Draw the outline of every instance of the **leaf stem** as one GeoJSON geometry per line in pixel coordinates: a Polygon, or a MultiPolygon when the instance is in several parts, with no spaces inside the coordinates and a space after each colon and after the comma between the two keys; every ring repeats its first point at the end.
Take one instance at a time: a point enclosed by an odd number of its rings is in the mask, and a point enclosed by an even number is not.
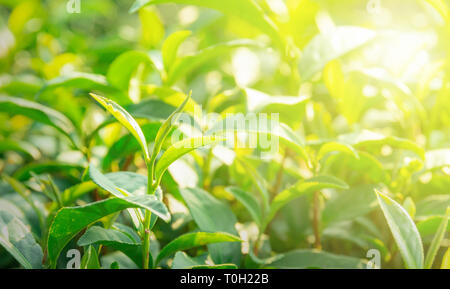
{"type": "Polygon", "coordinates": [[[313,227],[314,235],[315,239],[314,246],[317,249],[321,249],[320,228],[320,216],[319,218],[320,210],[320,199],[319,201],[320,196],[320,192],[316,191],[315,193],[314,191],[313,202],[313,227]]]}
{"type": "Polygon", "coordinates": [[[278,193],[281,187],[283,176],[284,168],[286,160],[288,155],[288,151],[286,150],[281,161],[279,169],[277,173],[275,183],[272,189],[272,195],[274,195],[278,193]]]}
{"type": "MultiPolygon", "coordinates": [[[[150,249],[150,233],[151,217],[151,213],[148,209],[145,212],[145,218],[143,226],[144,226],[143,247],[143,269],[149,269],[150,249]]],[[[150,163],[146,161],[148,174],[147,179],[147,194],[153,194],[155,190],[153,188],[153,166],[150,161],[150,163]]]]}
{"type": "Polygon", "coordinates": [[[151,212],[147,210],[146,210],[145,214],[144,227],[143,249],[143,269],[149,269],[150,249],[150,230],[151,216],[151,212]]]}
{"type": "Polygon", "coordinates": [[[259,244],[261,240],[261,238],[263,233],[262,228],[259,228],[259,230],[257,238],[253,249],[254,251],[255,256],[257,257],[259,252],[259,246],[260,248],[259,244]]]}

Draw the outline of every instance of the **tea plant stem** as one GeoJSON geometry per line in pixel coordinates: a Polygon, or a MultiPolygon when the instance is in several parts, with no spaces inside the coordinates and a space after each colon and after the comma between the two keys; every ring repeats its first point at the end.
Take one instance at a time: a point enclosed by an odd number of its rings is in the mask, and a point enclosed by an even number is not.
{"type": "Polygon", "coordinates": [[[204,178],[203,184],[203,188],[206,190],[208,190],[210,186],[210,178],[209,173],[211,165],[211,161],[213,157],[212,148],[210,148],[206,157],[203,168],[204,178]]]}
{"type": "Polygon", "coordinates": [[[122,171],[124,171],[128,170],[128,167],[132,164],[134,157],[133,153],[132,155],[131,153],[125,160],[123,165],[122,167],[122,171]]]}
{"type": "MultiPolygon", "coordinates": [[[[151,217],[151,213],[148,209],[145,212],[144,228],[143,245],[143,269],[148,269],[149,267],[150,249],[150,233],[151,217]]],[[[153,164],[148,162],[147,163],[147,168],[148,172],[147,181],[147,193],[149,194],[153,194],[155,190],[154,191],[153,176],[153,164]]]]}
{"type": "Polygon", "coordinates": [[[281,187],[283,176],[284,167],[285,163],[288,153],[286,150],[281,161],[280,167],[277,173],[275,183],[272,189],[272,193],[273,195],[277,194],[281,187]]]}
{"type": "Polygon", "coordinates": [[[150,226],[151,216],[151,212],[147,210],[145,214],[144,227],[145,232],[144,230],[143,251],[143,269],[149,269],[149,261],[150,255],[149,251],[150,247],[150,226]]]}
{"type": "Polygon", "coordinates": [[[254,252],[255,256],[258,256],[259,248],[259,243],[260,243],[263,232],[260,227],[258,234],[255,244],[254,248],[254,252]]]}
{"type": "Polygon", "coordinates": [[[315,239],[314,246],[317,249],[321,249],[320,230],[320,222],[319,218],[320,210],[320,199],[319,201],[320,196],[320,192],[316,191],[315,193],[314,191],[313,202],[313,227],[314,235],[315,239]]]}

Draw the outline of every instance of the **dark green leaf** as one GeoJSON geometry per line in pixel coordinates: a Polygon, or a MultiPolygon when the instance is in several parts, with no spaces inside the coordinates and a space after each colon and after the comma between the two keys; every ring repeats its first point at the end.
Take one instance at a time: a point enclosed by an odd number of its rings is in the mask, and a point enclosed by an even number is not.
{"type": "Polygon", "coordinates": [[[311,268],[334,269],[360,269],[364,268],[364,264],[363,260],[356,258],[329,253],[327,252],[311,250],[296,250],[276,257],[274,262],[267,263],[265,267],[285,269],[298,269],[311,268]]]}
{"type": "Polygon", "coordinates": [[[25,226],[21,220],[7,212],[2,210],[0,213],[0,245],[16,259],[19,263],[22,266],[26,269],[38,269],[42,267],[43,252],[41,248],[34,238],[29,229],[25,226]]]}
{"type": "Polygon", "coordinates": [[[121,251],[129,257],[135,262],[137,266],[141,266],[142,262],[142,257],[141,252],[142,250],[140,241],[132,238],[125,233],[120,231],[116,229],[107,229],[97,226],[92,226],[81,236],[77,243],[78,246],[100,245],[104,245],[108,247],[121,251]]]}
{"type": "Polygon", "coordinates": [[[81,260],[80,270],[81,269],[100,269],[101,267],[100,263],[99,262],[99,257],[96,248],[93,246],[89,246],[85,251],[85,252],[81,260]]]}
{"type": "Polygon", "coordinates": [[[219,232],[214,233],[200,232],[192,233],[185,234],[175,239],[165,246],[160,252],[156,260],[156,264],[166,257],[178,251],[182,251],[197,247],[215,243],[232,242],[240,242],[241,240],[237,237],[233,235],[227,233],[219,232]]]}
{"type": "Polygon", "coordinates": [[[247,209],[258,226],[261,228],[262,224],[263,217],[261,209],[261,207],[258,202],[258,201],[252,194],[237,187],[230,187],[226,189],[226,190],[234,196],[237,200],[243,204],[246,209],[247,209]]]}
{"type": "Polygon", "coordinates": [[[141,195],[119,198],[112,198],[105,200],[78,207],[66,208],[62,208],[55,217],[49,231],[48,244],[48,254],[50,262],[54,265],[61,251],[68,242],[78,233],[84,228],[104,217],[119,211],[130,208],[139,208],[149,210],[156,215],[166,221],[170,220],[170,216],[168,211],[164,204],[156,199],[155,195],[141,195]]]}
{"type": "MultiPolygon", "coordinates": [[[[201,231],[208,232],[226,232],[237,236],[237,232],[234,226],[237,220],[235,216],[228,206],[215,198],[206,191],[196,188],[184,188],[186,189],[179,190],[190,211],[193,218],[201,231]]],[[[241,252],[240,244],[236,243],[227,243],[225,244],[214,244],[208,245],[208,249],[214,262],[218,264],[229,263],[239,264],[241,252]]]]}
{"type": "Polygon", "coordinates": [[[128,88],[131,80],[134,73],[138,68],[142,64],[148,66],[154,66],[149,55],[143,52],[137,51],[129,51],[122,54],[113,61],[108,70],[107,75],[108,82],[115,87],[124,91],[128,91],[128,88]]]}

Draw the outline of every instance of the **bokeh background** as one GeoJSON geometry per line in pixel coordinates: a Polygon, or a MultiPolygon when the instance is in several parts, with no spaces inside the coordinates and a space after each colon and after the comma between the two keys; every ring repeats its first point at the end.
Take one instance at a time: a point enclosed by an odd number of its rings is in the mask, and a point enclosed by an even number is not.
{"type": "MultiPolygon", "coordinates": [[[[73,123],[78,134],[93,132],[107,117],[87,93],[96,91],[127,107],[147,99],[160,99],[176,107],[180,98],[169,99],[160,88],[168,88],[187,93],[192,90],[193,100],[207,112],[220,113],[275,112],[305,143],[308,152],[314,160],[318,149],[324,143],[338,140],[357,145],[363,156],[357,161],[347,154],[334,154],[311,170],[291,152],[282,150],[268,160],[251,159],[274,193],[302,178],[308,178],[318,171],[340,177],[355,191],[370,185],[379,185],[408,210],[419,228],[425,243],[429,244],[434,234],[431,218],[443,215],[450,202],[450,24],[449,0],[418,0],[344,0],[255,0],[268,22],[255,17],[236,1],[230,1],[229,13],[199,6],[169,3],[147,6],[134,13],[128,12],[135,1],[81,0],[81,13],[69,13],[66,0],[0,0],[0,94],[38,102],[62,113],[73,123]],[[177,57],[188,59],[177,71],[167,71],[161,52],[166,39],[180,30],[189,31],[179,47],[177,57]],[[139,51],[150,55],[152,63],[115,62],[119,56],[130,51],[139,51]],[[126,74],[125,80],[109,71],[114,62],[118,74],[126,74]],[[367,138],[381,141],[361,144],[367,138]]],[[[79,182],[87,162],[85,151],[77,149],[54,128],[34,121],[26,115],[12,113],[5,104],[0,105],[0,173],[15,177],[37,192],[42,191],[30,172],[40,175],[50,174],[61,191],[79,182]]],[[[326,213],[321,217],[332,225],[322,231],[322,248],[334,253],[362,257],[369,248],[381,249],[384,265],[395,268],[403,267],[402,262],[380,212],[374,210],[375,196],[357,195],[351,189],[348,198],[335,201],[327,211],[328,201],[336,199],[336,191],[323,192],[320,202],[326,213]],[[357,213],[343,213],[344,208],[357,213]]],[[[182,203],[178,188],[193,186],[205,188],[218,198],[230,204],[242,224],[248,224],[252,218],[225,188],[232,184],[251,191],[254,187],[245,168],[228,155],[251,156],[251,150],[228,148],[214,155],[211,167],[203,167],[197,156],[189,156],[170,169],[170,176],[163,183],[166,192],[182,203]]],[[[303,197],[288,205],[273,222],[263,239],[268,242],[262,254],[314,247],[315,240],[311,219],[312,198],[303,197]]],[[[114,144],[128,133],[115,122],[99,130],[90,154],[94,161],[106,171],[129,170],[146,173],[142,158],[136,149],[130,157],[118,154],[104,162],[114,144]]],[[[23,209],[12,188],[2,180],[0,196],[4,207],[23,209]]],[[[164,226],[155,233],[163,244],[193,224],[171,231],[164,226]]],[[[1,266],[12,266],[11,260],[1,258],[1,266]]],[[[440,250],[436,259],[439,267],[444,251],[440,250]]],[[[28,216],[31,227],[36,226],[36,220],[28,216]]],[[[450,240],[444,239],[443,247],[448,247],[450,240]]]]}

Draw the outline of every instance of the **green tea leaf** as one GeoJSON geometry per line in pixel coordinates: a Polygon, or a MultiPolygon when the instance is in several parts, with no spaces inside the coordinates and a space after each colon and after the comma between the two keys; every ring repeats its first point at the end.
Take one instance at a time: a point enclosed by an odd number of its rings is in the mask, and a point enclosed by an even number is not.
{"type": "Polygon", "coordinates": [[[116,261],[112,263],[111,262],[110,269],[120,269],[120,266],[118,262],[116,261]]]}
{"type": "Polygon", "coordinates": [[[155,179],[158,185],[159,184],[163,174],[170,165],[175,161],[184,155],[200,147],[216,144],[224,140],[223,138],[211,137],[195,137],[193,138],[189,138],[175,143],[166,150],[158,161],[156,165],[155,172],[155,179]]]}
{"type": "Polygon", "coordinates": [[[232,194],[238,201],[244,205],[244,206],[249,212],[256,224],[261,228],[262,224],[263,216],[261,209],[261,207],[257,200],[252,194],[237,187],[229,187],[225,190],[232,194]]]}
{"type": "Polygon", "coordinates": [[[164,204],[153,195],[140,195],[121,198],[112,198],[88,204],[83,206],[67,208],[63,208],[59,210],[54,219],[49,231],[48,244],[48,255],[51,264],[55,264],[60,253],[66,244],[77,234],[84,228],[104,217],[119,211],[130,208],[139,208],[149,210],[156,215],[166,221],[170,221],[170,215],[164,204]]]}
{"type": "Polygon", "coordinates": [[[447,210],[446,214],[442,220],[434,237],[431,243],[426,256],[425,261],[425,269],[431,269],[432,266],[437,253],[441,245],[442,241],[443,240],[447,229],[448,221],[450,214],[450,206],[447,210]]]}
{"type": "Polygon", "coordinates": [[[189,269],[195,266],[202,265],[206,262],[204,256],[200,256],[196,257],[193,258],[189,256],[184,252],[178,251],[180,252],[176,252],[175,256],[172,263],[172,269],[189,269]]]}
{"type": "Polygon", "coordinates": [[[191,95],[189,95],[184,101],[169,117],[166,121],[164,121],[157,133],[154,144],[151,157],[150,162],[149,162],[152,167],[153,173],[154,171],[155,161],[160,151],[162,146],[172,127],[177,120],[180,116],[180,113],[184,108],[189,100],[191,95]]]}
{"type": "Polygon", "coordinates": [[[214,265],[198,265],[190,267],[189,269],[238,269],[238,267],[234,264],[216,264],[214,265]]]}
{"type": "Polygon", "coordinates": [[[366,109],[368,100],[361,95],[362,88],[360,82],[361,75],[353,71],[345,74],[340,61],[336,59],[328,62],[323,71],[323,80],[330,94],[337,106],[338,113],[345,117],[350,126],[360,121],[366,109]]]}
{"type": "Polygon", "coordinates": [[[400,205],[390,198],[376,190],[375,190],[378,200],[378,202],[383,212],[400,252],[407,267],[411,269],[418,269],[423,268],[424,261],[424,257],[422,241],[416,226],[408,214],[400,205]]]}
{"type": "MultiPolygon", "coordinates": [[[[156,96],[159,100],[163,101],[166,105],[173,107],[168,116],[163,119],[165,120],[178,108],[183,104],[188,96],[184,93],[176,89],[165,86],[146,85],[148,86],[145,86],[147,94],[156,96]]],[[[184,111],[192,115],[202,111],[202,107],[189,95],[189,99],[185,105],[183,111],[184,111]]]]}
{"type": "Polygon", "coordinates": [[[56,173],[77,176],[84,168],[80,165],[61,162],[55,161],[51,161],[45,162],[46,161],[42,162],[30,163],[22,167],[16,171],[13,175],[13,177],[20,181],[24,181],[30,178],[32,172],[36,174],[51,173],[55,172],[56,173]]]}
{"type": "Polygon", "coordinates": [[[177,31],[171,34],[164,42],[162,48],[162,55],[165,69],[167,73],[169,73],[171,69],[177,58],[177,54],[179,46],[180,46],[185,39],[191,35],[191,31],[188,31],[185,30],[181,31],[177,31]]]}
{"type": "Polygon", "coordinates": [[[81,269],[100,269],[101,267],[99,260],[99,257],[97,251],[94,246],[89,246],[85,251],[85,252],[81,260],[80,270],[81,269]]]}
{"type": "Polygon", "coordinates": [[[450,269],[450,249],[449,247],[444,255],[441,266],[440,268],[443,269],[450,269]]]}
{"type": "Polygon", "coordinates": [[[165,33],[164,24],[161,19],[157,10],[153,7],[147,7],[140,10],[138,14],[139,14],[139,19],[141,23],[141,42],[143,46],[147,49],[157,47],[163,38],[165,33]]]}
{"type": "Polygon", "coordinates": [[[416,209],[415,204],[411,197],[407,197],[404,201],[402,205],[403,207],[408,213],[413,220],[415,217],[416,209]]]}
{"type": "Polygon", "coordinates": [[[201,256],[192,258],[185,253],[183,252],[177,252],[173,261],[172,269],[237,269],[238,267],[234,264],[227,264],[207,265],[205,263],[205,255],[201,256]]]}
{"type": "MultiPolygon", "coordinates": [[[[270,136],[271,138],[275,138],[298,154],[302,158],[307,161],[309,160],[308,155],[305,150],[303,141],[297,135],[293,130],[286,125],[275,120],[269,119],[261,120],[248,118],[238,114],[229,116],[215,123],[212,128],[207,131],[206,135],[227,136],[227,139],[234,139],[234,132],[245,133],[258,136],[257,140],[260,141],[260,135],[270,136]]],[[[263,144],[266,145],[272,145],[271,141],[267,139],[263,139],[264,142],[268,142],[271,144],[263,144]]],[[[275,145],[279,142],[274,142],[275,145]]]]}
{"type": "Polygon", "coordinates": [[[227,233],[219,232],[214,233],[200,232],[192,233],[185,234],[175,239],[165,246],[160,252],[156,260],[156,264],[166,257],[178,251],[182,251],[197,247],[215,243],[232,242],[240,242],[241,240],[237,237],[233,235],[227,233]]]}
{"type": "MultiPolygon", "coordinates": [[[[143,195],[147,193],[147,177],[142,175],[130,172],[115,172],[104,175],[91,164],[89,167],[89,173],[91,178],[97,185],[119,198],[123,198],[129,196],[143,195]]],[[[144,217],[142,212],[136,209],[129,209],[128,211],[133,219],[135,227],[139,228],[144,217]]],[[[160,201],[162,200],[162,191],[156,188],[154,196],[160,201]]],[[[157,218],[157,214],[153,214],[151,217],[151,228],[156,222],[157,218]]]]}
{"type": "Polygon", "coordinates": [[[0,96],[0,112],[5,112],[14,115],[18,114],[23,115],[43,124],[49,125],[55,128],[69,138],[70,141],[75,145],[76,145],[78,141],[75,134],[76,130],[72,122],[65,116],[59,112],[41,104],[24,99],[6,96],[0,96]]]}
{"type": "Polygon", "coordinates": [[[140,240],[133,239],[128,235],[116,229],[107,229],[97,226],[92,226],[81,236],[77,243],[78,246],[103,245],[118,250],[122,252],[133,260],[137,266],[142,266],[142,257],[141,253],[142,249],[140,240]]]}
{"type": "Polygon", "coordinates": [[[140,127],[134,118],[124,109],[119,105],[113,101],[101,96],[91,93],[90,95],[95,99],[106,109],[124,126],[130,131],[139,143],[144,154],[144,159],[149,160],[150,158],[149,151],[145,137],[140,127]]]}
{"type": "Polygon", "coordinates": [[[111,269],[111,266],[115,263],[117,263],[120,269],[139,269],[139,268],[130,258],[120,251],[117,251],[110,253],[101,257],[102,270],[103,269],[111,269]]]}
{"type": "Polygon", "coordinates": [[[363,151],[358,151],[359,158],[357,160],[353,155],[345,154],[339,154],[331,155],[327,158],[325,163],[331,170],[335,171],[339,171],[344,169],[352,171],[362,176],[366,176],[370,178],[371,182],[376,183],[388,183],[390,176],[383,166],[383,164],[376,158],[373,155],[363,151]]]}
{"type": "Polygon", "coordinates": [[[0,153],[2,153],[8,151],[15,151],[20,153],[27,157],[27,158],[36,160],[40,158],[41,154],[39,150],[33,145],[27,142],[23,141],[18,141],[7,139],[6,140],[2,140],[0,143],[0,153]]]}
{"type": "Polygon", "coordinates": [[[298,269],[311,268],[334,269],[360,269],[364,268],[364,264],[363,260],[351,257],[339,255],[321,251],[309,250],[296,250],[282,255],[276,256],[275,260],[267,264],[264,267],[284,269],[298,269]]]}
{"type": "Polygon", "coordinates": [[[280,122],[293,126],[295,126],[303,120],[306,105],[309,101],[309,97],[303,95],[299,96],[273,96],[254,89],[245,88],[244,91],[247,97],[247,101],[248,111],[256,113],[279,113],[280,122]]]}
{"type": "MultiPolygon", "coordinates": [[[[145,99],[140,102],[135,104],[131,104],[126,106],[126,110],[135,118],[144,118],[153,121],[164,121],[176,110],[176,106],[174,106],[165,102],[157,99],[145,99]]],[[[183,99],[184,101],[185,95],[183,99]]]]}
{"type": "MultiPolygon", "coordinates": [[[[201,231],[213,233],[216,232],[224,232],[237,235],[237,231],[234,227],[237,221],[235,216],[228,206],[214,197],[206,191],[196,188],[187,188],[179,190],[189,209],[193,218],[201,231]]],[[[228,263],[239,264],[241,253],[240,244],[236,243],[227,243],[225,244],[212,244],[208,245],[208,249],[214,262],[217,264],[228,263]]]]}
{"type": "MultiPolygon", "coordinates": [[[[113,161],[125,159],[131,155],[132,156],[141,149],[138,141],[134,137],[132,134],[127,134],[122,137],[111,146],[102,161],[102,168],[105,170],[109,169],[113,161]]],[[[141,126],[141,128],[146,139],[147,143],[153,142],[156,136],[157,132],[161,126],[161,123],[151,122],[153,123],[147,123],[141,126]]]]}
{"type": "MultiPolygon", "coordinates": [[[[125,109],[133,118],[138,119],[144,119],[148,120],[152,122],[159,121],[163,121],[167,119],[176,108],[160,100],[150,99],[146,99],[138,103],[127,105],[125,109]]],[[[113,117],[110,117],[94,129],[89,135],[86,142],[87,143],[95,137],[99,131],[108,125],[113,123],[117,120],[113,117]]],[[[148,128],[146,123],[141,128],[147,139],[155,140],[151,136],[147,136],[148,128]]]]}
{"type": "Polygon", "coordinates": [[[34,238],[28,227],[23,224],[23,222],[16,217],[7,212],[2,210],[0,213],[0,245],[16,259],[19,263],[22,266],[26,269],[38,269],[42,268],[43,253],[41,248],[34,238]]]}
{"type": "Polygon", "coordinates": [[[321,160],[322,159],[328,154],[334,152],[340,152],[352,155],[354,157],[359,160],[359,155],[357,151],[350,145],[344,143],[334,142],[329,142],[321,146],[319,151],[317,154],[317,160],[321,160]]]}
{"type": "Polygon", "coordinates": [[[450,205],[450,195],[431,195],[420,201],[416,205],[416,218],[420,219],[425,218],[431,216],[443,216],[446,214],[446,210],[450,205]]]}
{"type": "Polygon", "coordinates": [[[126,234],[118,230],[114,229],[106,229],[99,226],[92,226],[81,236],[77,243],[78,246],[98,245],[100,244],[108,246],[134,246],[140,246],[140,241],[132,238],[126,234]]]}
{"type": "Polygon", "coordinates": [[[384,145],[388,145],[394,148],[409,150],[417,154],[421,159],[425,159],[425,153],[422,148],[412,141],[405,139],[391,136],[387,136],[367,130],[362,131],[339,136],[339,140],[345,143],[352,145],[357,148],[374,147],[380,147],[384,145]]]}
{"type": "Polygon", "coordinates": [[[236,40],[214,45],[203,49],[193,54],[178,58],[172,66],[167,79],[167,85],[172,85],[173,84],[182,77],[187,75],[195,69],[208,62],[228,54],[233,50],[240,47],[248,47],[261,48],[262,46],[260,43],[253,40],[242,39],[240,40],[236,40]]]}
{"type": "Polygon", "coordinates": [[[140,65],[142,64],[149,67],[153,66],[153,63],[149,55],[143,52],[137,51],[129,51],[122,54],[115,59],[111,64],[108,70],[107,75],[107,79],[110,84],[119,89],[123,91],[128,91],[129,85],[133,75],[140,65]]]}
{"type": "Polygon", "coordinates": [[[80,89],[91,90],[100,90],[106,92],[114,92],[115,90],[109,84],[104,76],[99,74],[95,74],[79,72],[72,72],[72,73],[60,76],[52,79],[45,83],[45,85],[41,88],[40,93],[42,93],[45,91],[62,87],[67,87],[80,89]]]}
{"type": "Polygon", "coordinates": [[[337,178],[330,176],[320,176],[305,180],[300,181],[276,195],[271,204],[269,213],[265,221],[265,226],[271,221],[280,208],[286,205],[293,200],[299,197],[325,188],[346,189],[348,188],[348,185],[341,180],[337,178]]]}
{"type": "Polygon", "coordinates": [[[252,181],[256,187],[261,196],[262,200],[263,208],[263,212],[266,213],[269,209],[269,203],[270,195],[268,191],[268,185],[266,181],[250,162],[249,162],[244,158],[237,158],[237,159],[241,164],[245,170],[247,172],[248,172],[252,181]]]}
{"type": "Polygon", "coordinates": [[[109,178],[102,174],[94,165],[90,164],[89,167],[89,175],[95,184],[119,198],[126,197],[130,195],[144,195],[146,188],[146,179],[144,176],[138,175],[134,173],[124,172],[114,173],[109,178]],[[132,182],[122,182],[122,184],[127,184],[127,188],[122,188],[115,183],[115,181],[120,181],[124,179],[126,177],[126,181],[130,181],[130,177],[132,182]]]}
{"type": "MultiPolygon", "coordinates": [[[[430,216],[421,221],[417,223],[417,228],[422,238],[429,235],[433,235],[438,231],[439,227],[445,216],[430,216]]],[[[450,222],[447,226],[446,231],[450,233],[450,222]]]]}
{"type": "Polygon", "coordinates": [[[64,206],[68,206],[72,205],[75,201],[84,195],[92,191],[97,187],[96,184],[90,181],[86,181],[88,182],[83,182],[75,185],[66,189],[62,192],[61,198],[64,205],[64,206]]]}
{"type": "Polygon", "coordinates": [[[371,185],[362,185],[340,192],[333,198],[327,201],[324,209],[322,213],[322,221],[324,228],[332,224],[349,220],[353,220],[370,212],[376,207],[377,201],[373,191],[377,186],[371,185]]]}

